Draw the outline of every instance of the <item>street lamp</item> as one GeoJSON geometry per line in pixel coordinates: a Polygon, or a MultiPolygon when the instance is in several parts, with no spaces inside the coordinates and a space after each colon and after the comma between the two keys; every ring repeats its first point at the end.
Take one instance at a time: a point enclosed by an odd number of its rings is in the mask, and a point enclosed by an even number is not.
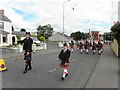
{"type": "Polygon", "coordinates": [[[64,31],[65,33],[64,26],[64,13],[65,9],[64,11],[65,3],[69,1],[71,0],[69,0],[64,2],[63,3],[63,45],[64,43],[64,31]]]}

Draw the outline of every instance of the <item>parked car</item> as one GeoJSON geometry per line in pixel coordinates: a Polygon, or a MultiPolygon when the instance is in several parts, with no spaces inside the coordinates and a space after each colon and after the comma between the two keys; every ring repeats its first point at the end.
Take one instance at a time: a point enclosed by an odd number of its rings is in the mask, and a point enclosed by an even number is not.
{"type": "Polygon", "coordinates": [[[109,45],[111,45],[111,41],[106,40],[105,43],[109,45]]]}
{"type": "Polygon", "coordinates": [[[33,41],[33,43],[38,44],[36,45],[40,45],[41,42],[39,41],[37,37],[32,37],[33,41]]]}
{"type": "MultiPolygon", "coordinates": [[[[40,42],[41,43],[37,38],[38,37],[30,37],[33,39],[33,43],[39,46],[40,46],[40,42]]],[[[21,37],[20,41],[21,40],[22,40],[26,38],[27,37],[21,37]]]]}

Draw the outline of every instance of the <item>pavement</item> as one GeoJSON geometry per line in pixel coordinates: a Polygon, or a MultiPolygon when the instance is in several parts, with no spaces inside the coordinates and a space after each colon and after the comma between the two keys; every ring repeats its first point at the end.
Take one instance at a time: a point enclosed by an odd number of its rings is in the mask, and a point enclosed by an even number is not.
{"type": "Polygon", "coordinates": [[[112,47],[107,47],[109,48],[105,48],[103,54],[102,54],[98,63],[96,66],[96,67],[93,72],[86,86],[86,88],[118,88],[118,59],[113,52],[111,48],[112,47]]]}
{"type": "Polygon", "coordinates": [[[33,59],[32,66],[33,64],[33,69],[32,71],[28,71],[28,73],[24,74],[22,72],[24,68],[24,63],[22,54],[18,57],[6,58],[5,60],[8,70],[8,71],[2,73],[2,87],[5,88],[117,88],[118,86],[118,61],[111,49],[110,47],[106,48],[101,56],[100,56],[97,54],[93,55],[93,54],[90,50],[89,54],[84,54],[86,53],[80,54],[80,52],[76,48],[74,52],[71,56],[71,60],[73,59],[77,60],[75,62],[70,64],[69,72],[69,76],[63,81],[60,79],[62,75],[63,70],[61,69],[59,69],[51,73],[48,73],[48,71],[58,66],[59,65],[59,61],[56,60],[57,57],[61,49],[54,45],[49,45],[47,50],[40,50],[33,54],[33,59]]]}

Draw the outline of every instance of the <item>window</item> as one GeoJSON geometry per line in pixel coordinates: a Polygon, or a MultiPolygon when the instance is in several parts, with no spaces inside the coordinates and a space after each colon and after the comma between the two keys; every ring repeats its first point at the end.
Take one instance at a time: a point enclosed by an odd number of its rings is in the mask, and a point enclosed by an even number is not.
{"type": "Polygon", "coordinates": [[[7,35],[3,35],[3,43],[7,43],[7,35]]]}
{"type": "Polygon", "coordinates": [[[4,23],[2,22],[0,22],[0,29],[4,29],[4,23]]]}

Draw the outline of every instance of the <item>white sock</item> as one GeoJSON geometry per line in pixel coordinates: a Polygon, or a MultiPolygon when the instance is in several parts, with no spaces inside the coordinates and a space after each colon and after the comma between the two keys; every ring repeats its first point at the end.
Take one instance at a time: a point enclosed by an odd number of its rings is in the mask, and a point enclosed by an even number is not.
{"type": "Polygon", "coordinates": [[[99,55],[101,53],[100,49],[99,51],[99,55]]]}
{"type": "Polygon", "coordinates": [[[64,68],[63,77],[65,77],[65,76],[68,72],[66,68],[65,70],[64,68]]]}
{"type": "Polygon", "coordinates": [[[85,52],[85,49],[84,50],[85,52]]]}
{"type": "Polygon", "coordinates": [[[81,48],[81,53],[83,51],[81,48]]]}
{"type": "Polygon", "coordinates": [[[70,50],[73,52],[73,49],[70,50]]]}
{"type": "Polygon", "coordinates": [[[86,51],[88,54],[88,49],[86,51]]]}

